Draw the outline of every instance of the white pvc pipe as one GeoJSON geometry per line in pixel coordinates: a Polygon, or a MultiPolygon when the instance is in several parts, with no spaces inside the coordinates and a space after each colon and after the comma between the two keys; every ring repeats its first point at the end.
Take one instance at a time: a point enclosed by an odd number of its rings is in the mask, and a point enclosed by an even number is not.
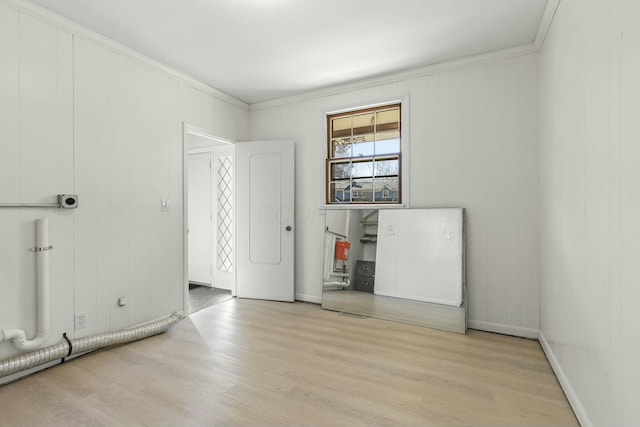
{"type": "Polygon", "coordinates": [[[336,261],[335,257],[336,253],[336,249],[335,249],[338,238],[330,233],[325,233],[324,266],[323,281],[332,281],[336,277],[340,277],[342,278],[349,277],[349,273],[334,271],[336,261]]]}
{"type": "Polygon", "coordinates": [[[16,348],[23,350],[31,350],[36,348],[43,344],[50,332],[50,312],[49,251],[49,231],[47,219],[38,219],[36,222],[36,238],[37,286],[37,330],[36,335],[32,340],[27,339],[25,331],[16,329],[0,331],[0,342],[10,340],[16,348]]]}

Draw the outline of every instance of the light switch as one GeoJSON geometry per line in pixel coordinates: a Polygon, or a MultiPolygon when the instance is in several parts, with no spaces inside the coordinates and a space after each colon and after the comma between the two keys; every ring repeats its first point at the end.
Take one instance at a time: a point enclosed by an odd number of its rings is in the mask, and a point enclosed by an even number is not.
{"type": "Polygon", "coordinates": [[[161,202],[161,211],[164,212],[168,212],[169,210],[170,204],[168,199],[162,199],[161,202]]]}

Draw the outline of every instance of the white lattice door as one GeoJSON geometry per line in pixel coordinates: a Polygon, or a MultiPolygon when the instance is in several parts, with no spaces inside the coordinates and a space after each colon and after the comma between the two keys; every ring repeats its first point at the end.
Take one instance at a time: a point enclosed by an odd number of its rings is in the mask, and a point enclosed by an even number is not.
{"type": "Polygon", "coordinates": [[[235,269],[234,220],[235,216],[234,203],[234,162],[235,150],[233,145],[226,144],[214,147],[212,163],[213,197],[213,213],[212,217],[214,234],[213,248],[214,284],[216,288],[235,290],[235,269]]]}

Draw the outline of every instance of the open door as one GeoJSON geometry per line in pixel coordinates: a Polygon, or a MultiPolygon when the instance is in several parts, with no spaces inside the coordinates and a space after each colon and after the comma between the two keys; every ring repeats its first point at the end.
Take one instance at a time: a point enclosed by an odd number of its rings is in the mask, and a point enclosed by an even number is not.
{"type": "Polygon", "coordinates": [[[294,141],[259,141],[236,143],[236,193],[237,293],[238,297],[294,302],[294,141]]]}
{"type": "Polygon", "coordinates": [[[211,222],[212,210],[211,167],[211,156],[209,152],[188,155],[188,190],[189,194],[188,203],[188,247],[189,251],[188,268],[188,281],[211,287],[213,283],[212,276],[212,226],[211,222]]]}

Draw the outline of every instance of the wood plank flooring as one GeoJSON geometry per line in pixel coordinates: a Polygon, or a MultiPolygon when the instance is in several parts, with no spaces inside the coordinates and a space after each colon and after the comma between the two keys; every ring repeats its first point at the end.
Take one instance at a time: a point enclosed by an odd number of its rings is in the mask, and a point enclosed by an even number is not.
{"type": "Polygon", "coordinates": [[[578,424],[537,342],[476,331],[464,335],[373,319],[343,316],[311,304],[272,302],[234,299],[195,313],[164,334],[149,339],[85,356],[0,388],[0,426],[14,426],[356,426],[574,426],[578,424]]]}

